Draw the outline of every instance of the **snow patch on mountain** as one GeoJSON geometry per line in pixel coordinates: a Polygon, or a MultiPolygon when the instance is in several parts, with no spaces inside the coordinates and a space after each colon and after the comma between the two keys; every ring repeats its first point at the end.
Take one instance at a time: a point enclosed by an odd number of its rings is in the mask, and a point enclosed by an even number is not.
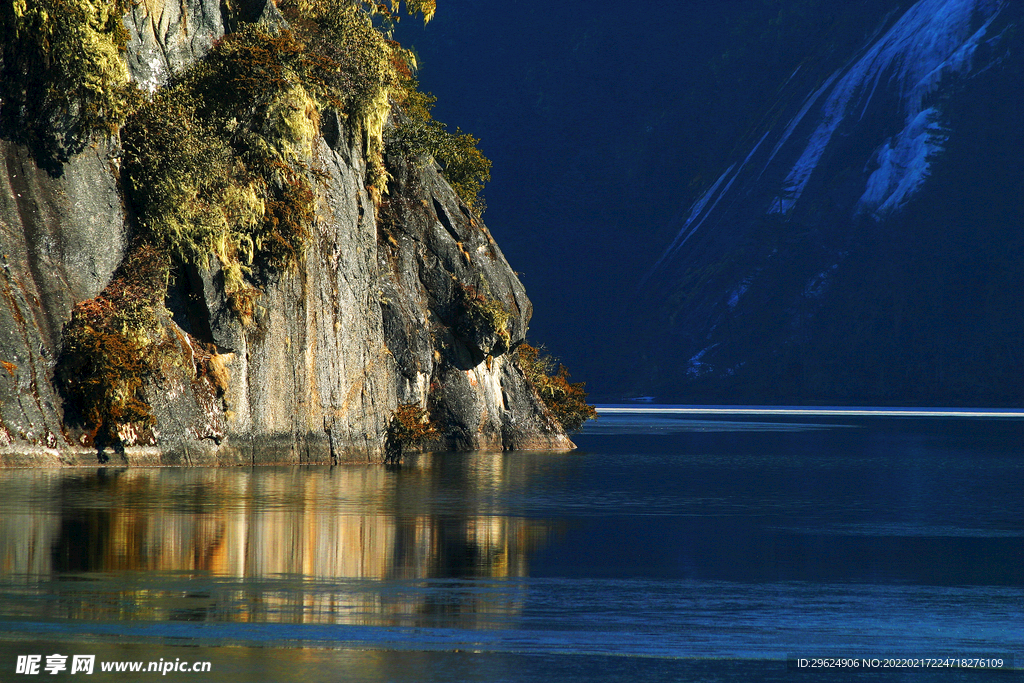
{"type": "MultiPolygon", "coordinates": [[[[787,175],[782,191],[771,205],[770,211],[785,214],[790,212],[800,197],[838,128],[851,115],[862,116],[884,80],[897,88],[904,129],[875,148],[873,159],[877,164],[858,205],[858,212],[870,211],[878,215],[899,207],[927,178],[930,156],[942,148],[945,139],[938,124],[939,112],[935,107],[924,107],[925,99],[938,89],[943,78],[972,71],[975,52],[1005,3],[988,0],[920,0],[881,38],[838,80],[822,107],[819,122],[800,157],[787,175]],[[984,21],[980,28],[971,30],[978,16],[984,21]]],[[[807,113],[802,110],[789,126],[791,130],[807,113]]]]}

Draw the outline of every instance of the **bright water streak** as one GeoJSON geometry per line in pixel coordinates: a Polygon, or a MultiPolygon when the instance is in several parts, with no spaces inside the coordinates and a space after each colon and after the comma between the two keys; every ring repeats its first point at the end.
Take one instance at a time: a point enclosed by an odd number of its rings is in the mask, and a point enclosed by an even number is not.
{"type": "Polygon", "coordinates": [[[671,415],[745,416],[754,415],[789,417],[811,416],[818,417],[912,417],[947,418],[1024,418],[1024,411],[1016,409],[910,408],[813,407],[815,408],[772,406],[659,406],[639,407],[610,405],[597,407],[599,415],[621,415],[630,414],[646,416],[671,415]]]}

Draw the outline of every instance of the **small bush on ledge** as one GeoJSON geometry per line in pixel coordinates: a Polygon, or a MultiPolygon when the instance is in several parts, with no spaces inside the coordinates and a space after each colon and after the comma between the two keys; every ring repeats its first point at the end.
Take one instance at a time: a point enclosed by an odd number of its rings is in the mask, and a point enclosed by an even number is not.
{"type": "MultiPolygon", "coordinates": [[[[501,339],[504,345],[493,353],[500,353],[507,349],[510,342],[510,333],[509,326],[512,316],[505,304],[499,300],[488,297],[475,286],[459,282],[456,288],[456,300],[459,306],[465,311],[467,320],[471,328],[481,329],[494,334],[501,339]]],[[[486,290],[486,281],[483,285],[486,290]]]]}
{"type": "Polygon", "coordinates": [[[437,98],[419,91],[417,81],[410,77],[405,80],[405,93],[400,105],[404,116],[397,119],[394,126],[385,132],[385,149],[390,154],[401,154],[407,156],[430,155],[440,164],[445,178],[462,201],[480,216],[486,210],[486,204],[481,194],[484,186],[491,178],[490,171],[493,163],[477,148],[480,140],[456,127],[456,133],[449,132],[445,124],[433,118],[430,112],[437,98]]]}
{"type": "Polygon", "coordinates": [[[438,436],[439,432],[427,413],[417,403],[399,405],[393,415],[387,430],[385,448],[385,462],[389,464],[399,464],[402,455],[407,448],[417,446],[438,436]]]}
{"type": "Polygon", "coordinates": [[[570,375],[566,367],[559,362],[557,372],[552,373],[557,360],[524,342],[516,348],[516,361],[526,377],[552,414],[567,433],[579,430],[587,420],[598,418],[594,407],[586,403],[587,394],[584,390],[585,383],[569,383],[570,375]]]}

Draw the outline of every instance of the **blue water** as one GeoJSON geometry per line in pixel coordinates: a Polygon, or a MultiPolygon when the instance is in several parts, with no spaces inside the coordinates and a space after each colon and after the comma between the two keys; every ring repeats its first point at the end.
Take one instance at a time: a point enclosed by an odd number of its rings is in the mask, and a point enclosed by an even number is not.
{"type": "Polygon", "coordinates": [[[36,470],[0,471],[0,680],[78,680],[83,674],[15,674],[18,655],[94,654],[97,661],[210,661],[209,673],[94,673],[88,680],[359,681],[989,680],[1021,676],[1024,660],[1024,418],[1013,413],[952,415],[647,410],[603,413],[578,436],[576,453],[437,453],[412,457],[401,467],[36,470]],[[1000,658],[1013,671],[797,669],[800,658],[1000,658]]]}

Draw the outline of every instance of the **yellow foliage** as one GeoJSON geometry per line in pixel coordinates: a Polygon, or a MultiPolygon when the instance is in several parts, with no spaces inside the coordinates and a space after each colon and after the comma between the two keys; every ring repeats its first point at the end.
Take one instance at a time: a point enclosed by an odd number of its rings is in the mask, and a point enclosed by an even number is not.
{"type": "Polygon", "coordinates": [[[517,347],[515,358],[516,362],[551,414],[562,426],[568,432],[579,430],[587,420],[597,419],[597,413],[594,407],[586,403],[587,394],[584,390],[585,383],[569,383],[569,371],[548,354],[541,354],[541,350],[523,342],[517,347]],[[557,372],[553,372],[555,364],[558,366],[557,372]]]}
{"type": "MultiPolygon", "coordinates": [[[[348,6],[355,7],[369,14],[380,15],[391,21],[396,20],[401,8],[401,0],[388,0],[388,5],[371,0],[281,0],[280,5],[282,9],[296,9],[303,17],[316,18],[344,10],[348,6]]],[[[409,15],[421,14],[425,23],[429,22],[433,17],[436,11],[436,0],[406,0],[406,10],[409,15]]]]}
{"type": "Polygon", "coordinates": [[[499,336],[507,346],[510,342],[510,336],[509,325],[512,315],[506,305],[499,300],[490,297],[488,284],[483,280],[481,288],[462,283],[458,283],[455,293],[458,302],[465,311],[467,319],[475,326],[479,326],[499,336]]]}
{"type": "Polygon", "coordinates": [[[251,322],[260,292],[248,279],[255,267],[284,271],[297,263],[315,216],[311,166],[319,130],[319,108],[314,93],[324,96],[323,64],[307,60],[303,45],[287,32],[275,36],[250,26],[220,41],[207,57],[140,109],[124,129],[124,172],[132,187],[131,196],[146,237],[181,259],[206,268],[212,253],[220,260],[228,302],[244,324],[251,322]]]}
{"type": "Polygon", "coordinates": [[[268,107],[266,117],[268,128],[268,138],[277,144],[279,153],[285,154],[289,151],[284,146],[289,145],[296,147],[305,158],[313,157],[313,144],[319,134],[320,115],[316,104],[300,83],[291,83],[277,95],[268,107]]]}
{"type": "Polygon", "coordinates": [[[82,148],[94,133],[115,133],[142,98],[129,80],[129,72],[123,55],[129,36],[121,18],[127,8],[127,0],[14,0],[7,10],[0,8],[0,95],[1,119],[6,133],[36,143],[38,152],[59,162],[82,148]]]}
{"type": "Polygon", "coordinates": [[[442,167],[445,178],[465,204],[481,215],[487,207],[481,194],[484,184],[490,180],[491,161],[485,157],[478,147],[479,140],[457,128],[454,134],[449,132],[446,125],[434,119],[430,112],[437,98],[418,91],[418,84],[414,78],[409,77],[405,79],[403,95],[398,101],[405,116],[399,119],[394,127],[388,130],[386,147],[390,153],[403,154],[412,157],[427,154],[433,157],[442,167]]]}

